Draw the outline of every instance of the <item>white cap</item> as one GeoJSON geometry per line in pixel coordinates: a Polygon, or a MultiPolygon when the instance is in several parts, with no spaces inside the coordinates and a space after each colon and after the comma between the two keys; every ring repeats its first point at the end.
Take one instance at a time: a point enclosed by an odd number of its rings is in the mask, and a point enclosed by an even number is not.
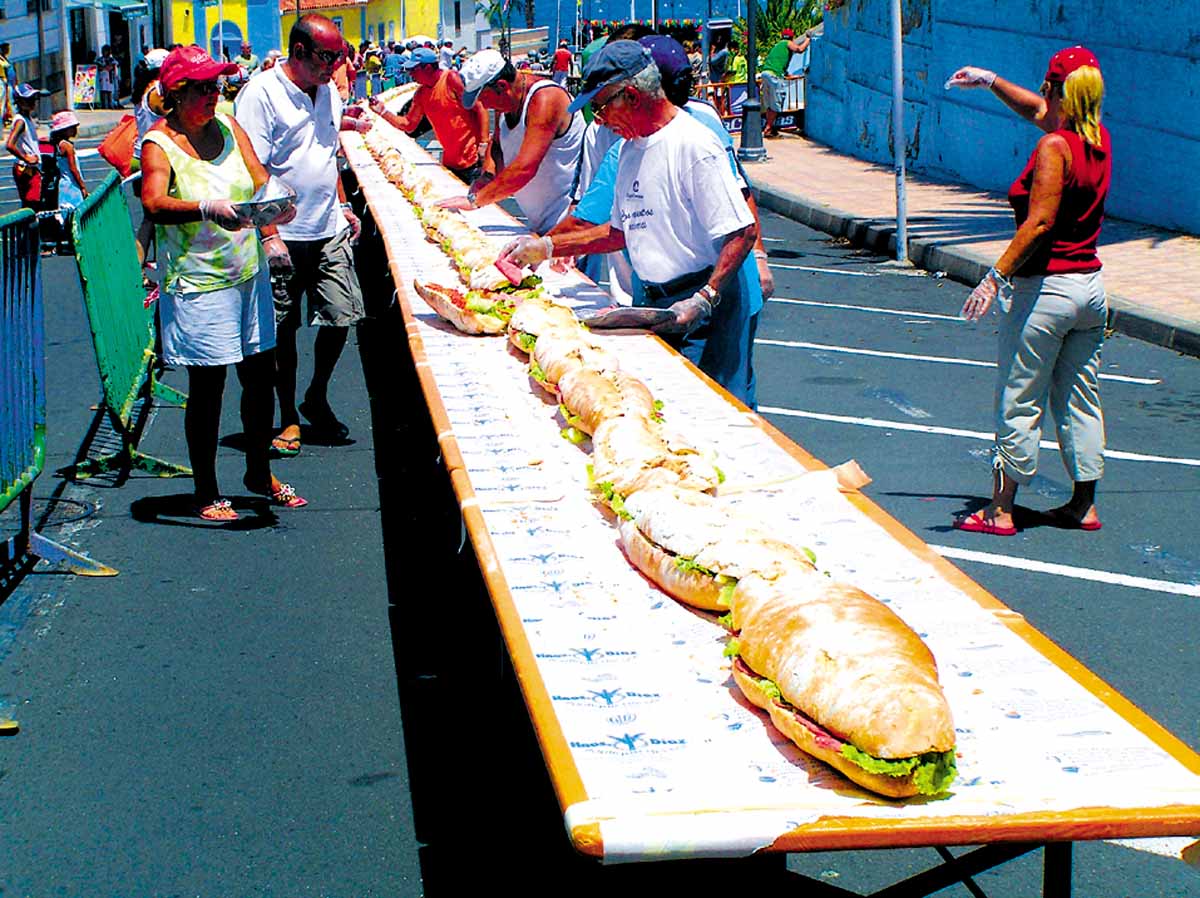
{"type": "Polygon", "coordinates": [[[468,109],[473,107],[479,94],[505,67],[507,62],[498,50],[484,49],[469,57],[463,65],[460,74],[464,81],[463,106],[468,109]]]}
{"type": "Polygon", "coordinates": [[[170,52],[165,49],[159,48],[155,48],[150,50],[145,54],[144,58],[147,68],[152,69],[159,69],[165,61],[170,52]]]}

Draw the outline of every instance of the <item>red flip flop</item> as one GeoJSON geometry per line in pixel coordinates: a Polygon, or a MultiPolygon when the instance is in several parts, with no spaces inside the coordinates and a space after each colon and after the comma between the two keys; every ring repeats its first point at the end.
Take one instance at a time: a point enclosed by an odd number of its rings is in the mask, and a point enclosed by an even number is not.
{"type": "Polygon", "coordinates": [[[956,519],[953,524],[954,529],[968,532],[999,536],[1014,536],[1017,532],[1015,526],[1001,527],[983,518],[981,510],[961,518],[956,519]]]}
{"type": "Polygon", "coordinates": [[[1047,514],[1054,526],[1061,529],[1072,529],[1093,532],[1102,529],[1103,523],[1099,520],[1086,522],[1079,521],[1060,509],[1054,509],[1047,514]]]}

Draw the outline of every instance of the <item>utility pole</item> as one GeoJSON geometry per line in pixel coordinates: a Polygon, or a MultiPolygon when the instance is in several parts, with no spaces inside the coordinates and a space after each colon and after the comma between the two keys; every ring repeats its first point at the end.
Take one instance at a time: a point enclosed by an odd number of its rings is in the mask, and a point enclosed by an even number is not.
{"type": "Polygon", "coordinates": [[[72,111],[74,107],[73,92],[73,69],[69,29],[69,15],[66,9],[66,0],[59,0],[59,14],[58,18],[60,37],[60,49],[64,78],[65,107],[72,111]]]}
{"type": "MultiPolygon", "coordinates": [[[[39,80],[38,87],[44,91],[48,90],[47,81],[45,49],[44,21],[42,5],[44,0],[36,0],[36,12],[39,80]]],[[[49,117],[49,97],[41,94],[38,101],[38,119],[44,119],[49,117]]]]}
{"type": "Polygon", "coordinates": [[[756,24],[758,0],[749,0],[747,7],[747,39],[746,43],[747,69],[747,92],[742,108],[742,124],[741,141],[737,156],[742,160],[749,162],[764,162],[767,154],[763,144],[761,106],[757,81],[756,24]]]}
{"type": "Polygon", "coordinates": [[[896,257],[898,262],[908,262],[907,247],[906,158],[906,142],[903,106],[903,46],[902,23],[900,0],[891,0],[892,81],[893,85],[892,107],[893,151],[895,175],[896,209],[896,257]]]}

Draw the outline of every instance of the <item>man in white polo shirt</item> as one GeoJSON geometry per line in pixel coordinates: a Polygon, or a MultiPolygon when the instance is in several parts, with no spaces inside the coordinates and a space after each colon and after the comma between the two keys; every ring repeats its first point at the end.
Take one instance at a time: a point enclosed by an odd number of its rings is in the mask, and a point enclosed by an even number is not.
{"type": "Polygon", "coordinates": [[[351,327],[364,317],[363,299],[353,264],[352,244],[361,226],[346,200],[337,167],[338,133],[344,108],[330,79],[343,54],[344,39],[332,21],[318,14],[304,15],[290,31],[288,59],[248,83],[237,99],[236,118],[249,136],[264,167],[298,192],[298,214],[290,224],[262,229],[264,247],[274,276],[287,276],[287,299],[277,295],[277,394],[280,402],[282,430],[272,443],[278,455],[296,455],[300,446],[299,412],[317,429],[339,441],[349,433],[328,404],[327,388],[351,327]],[[317,326],[312,379],[298,410],[296,404],[296,335],[300,324],[299,297],[307,293],[309,323],[317,326]]]}
{"type": "Polygon", "coordinates": [[[634,272],[642,280],[646,304],[671,311],[671,318],[655,329],[700,369],[748,405],[754,407],[755,385],[752,362],[755,311],[752,295],[737,274],[752,249],[757,235],[755,220],[732,173],[726,152],[710,129],[674,105],[663,93],[660,73],[648,49],[635,41],[620,40],[609,43],[593,57],[585,70],[584,89],[570,106],[574,111],[591,101],[594,117],[626,140],[620,151],[610,221],[591,229],[548,237],[525,237],[506,248],[506,257],[523,262],[537,241],[544,241],[537,258],[611,252],[627,247],[634,272]]]}

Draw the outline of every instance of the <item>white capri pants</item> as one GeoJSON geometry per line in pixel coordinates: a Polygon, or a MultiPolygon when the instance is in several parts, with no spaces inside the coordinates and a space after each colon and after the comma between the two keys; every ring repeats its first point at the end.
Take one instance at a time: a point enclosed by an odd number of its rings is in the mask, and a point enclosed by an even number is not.
{"type": "Polygon", "coordinates": [[[1098,381],[1107,310],[1102,274],[1098,271],[1015,279],[1011,303],[1001,301],[997,383],[995,393],[997,466],[1019,484],[1028,484],[1036,472],[1047,400],[1056,424],[1058,442],[1066,471],[1074,482],[1098,481],[1103,473],[1104,427],[1098,381]]]}

